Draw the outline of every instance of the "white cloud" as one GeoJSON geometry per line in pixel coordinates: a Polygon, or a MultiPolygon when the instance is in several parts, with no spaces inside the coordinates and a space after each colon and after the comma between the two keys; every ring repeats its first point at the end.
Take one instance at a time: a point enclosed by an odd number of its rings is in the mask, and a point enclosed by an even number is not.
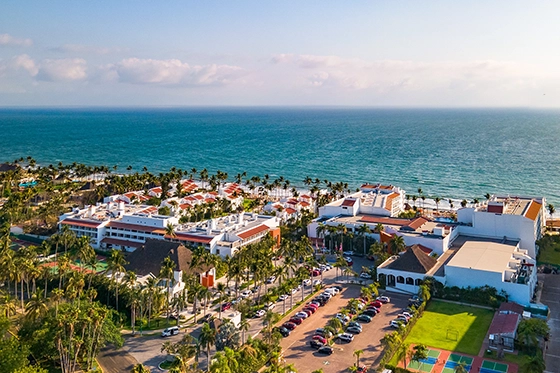
{"type": "Polygon", "coordinates": [[[40,62],[38,72],[36,76],[37,80],[54,82],[65,81],[76,81],[85,80],[87,77],[87,62],[83,59],[76,58],[74,59],[47,59],[40,62]]]}
{"type": "Polygon", "coordinates": [[[129,58],[111,66],[110,68],[105,67],[106,73],[116,72],[116,79],[120,82],[135,84],[147,84],[197,86],[222,85],[230,83],[245,74],[245,70],[237,66],[212,64],[208,65],[190,65],[181,61],[176,59],[164,60],[129,58]]]}
{"type": "Polygon", "coordinates": [[[65,44],[58,47],[52,48],[49,50],[59,53],[71,53],[92,54],[105,55],[111,53],[119,53],[128,51],[129,50],[126,48],[111,47],[113,48],[90,46],[86,45],[74,44],[65,44]]]}
{"type": "Polygon", "coordinates": [[[30,39],[23,39],[14,37],[9,34],[5,33],[6,34],[0,34],[0,46],[23,46],[25,47],[33,45],[33,41],[30,39]]]}
{"type": "Polygon", "coordinates": [[[31,57],[26,54],[13,57],[10,62],[10,66],[15,70],[22,69],[28,72],[31,76],[35,76],[38,72],[38,68],[35,62],[31,57]]]}
{"type": "Polygon", "coordinates": [[[331,56],[280,54],[272,57],[271,62],[275,64],[287,66],[287,74],[304,86],[319,87],[335,87],[349,89],[373,89],[381,92],[394,90],[472,89],[478,87],[484,87],[491,84],[517,86],[524,84],[534,85],[534,80],[542,78],[536,67],[513,62],[488,60],[463,62],[449,61],[423,62],[400,60],[383,60],[371,61],[331,56]]]}

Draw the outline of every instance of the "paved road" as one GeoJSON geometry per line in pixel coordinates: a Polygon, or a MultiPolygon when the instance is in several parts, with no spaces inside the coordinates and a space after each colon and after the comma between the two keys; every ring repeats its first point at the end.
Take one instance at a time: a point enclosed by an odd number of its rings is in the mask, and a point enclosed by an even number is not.
{"type": "Polygon", "coordinates": [[[549,325],[551,335],[545,355],[546,372],[560,372],[560,275],[546,274],[539,274],[539,281],[543,281],[544,285],[541,296],[540,301],[548,306],[550,310],[548,325],[549,325]]]}
{"type": "Polygon", "coordinates": [[[288,336],[282,340],[281,344],[284,350],[284,358],[287,364],[294,364],[298,371],[307,372],[322,368],[325,373],[348,372],[348,368],[355,363],[356,359],[352,352],[359,349],[364,351],[359,362],[370,366],[377,366],[383,348],[380,341],[386,333],[393,331],[388,326],[390,320],[392,320],[407,303],[408,296],[391,294],[391,303],[382,306],[382,312],[374,317],[371,323],[362,323],[363,332],[355,336],[351,343],[337,342],[333,346],[335,350],[332,355],[320,355],[308,344],[316,329],[325,326],[330,319],[334,317],[339,310],[347,304],[349,300],[359,296],[361,286],[351,285],[344,289],[342,293],[332,298],[324,307],[320,307],[318,311],[307,319],[288,336]]]}

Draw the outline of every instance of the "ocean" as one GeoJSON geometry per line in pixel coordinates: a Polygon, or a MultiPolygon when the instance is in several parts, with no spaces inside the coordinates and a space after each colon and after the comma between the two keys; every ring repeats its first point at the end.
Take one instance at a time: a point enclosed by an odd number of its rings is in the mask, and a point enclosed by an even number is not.
{"type": "Polygon", "coordinates": [[[560,140],[560,110],[504,109],[379,109],[357,108],[216,108],[98,109],[0,109],[0,161],[9,161],[30,155],[43,165],[75,162],[93,165],[119,166],[118,172],[124,172],[129,164],[139,173],[145,165],[152,174],[165,171],[174,166],[186,170],[207,168],[210,172],[225,171],[232,177],[245,171],[249,176],[269,174],[272,180],[281,175],[290,180],[292,185],[302,187],[305,176],[346,182],[354,188],[365,182],[378,182],[400,186],[410,194],[416,194],[419,187],[428,197],[482,199],[485,193],[544,196],[560,208],[560,154],[558,145],[560,140]]]}

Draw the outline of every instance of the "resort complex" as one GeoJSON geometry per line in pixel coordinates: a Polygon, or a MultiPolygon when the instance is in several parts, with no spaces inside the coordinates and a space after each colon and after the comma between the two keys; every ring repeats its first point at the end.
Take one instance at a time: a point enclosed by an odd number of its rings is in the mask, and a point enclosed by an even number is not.
{"type": "MultiPolygon", "coordinates": [[[[352,191],[341,183],[305,179],[308,188],[298,189],[259,186],[258,176],[229,183],[225,174],[217,174],[210,183],[205,172],[199,180],[175,170],[156,178],[150,175],[110,175],[94,178],[76,171],[52,172],[50,178],[61,182],[54,190],[41,168],[12,166],[0,172],[3,177],[2,220],[4,247],[1,260],[12,272],[0,272],[4,277],[2,311],[14,320],[21,311],[23,327],[30,328],[32,305],[45,295],[63,304],[49,303],[33,320],[64,317],[74,308],[90,304],[120,313],[126,326],[121,373],[148,366],[152,369],[178,368],[180,372],[227,372],[222,366],[235,357],[239,371],[287,372],[281,364],[294,371],[343,372],[349,367],[360,372],[384,369],[433,373],[454,373],[459,365],[468,372],[517,373],[548,346],[551,332],[545,322],[552,309],[541,302],[543,287],[538,259],[541,241],[551,226],[546,217],[552,210],[543,197],[486,195],[486,201],[463,202],[455,209],[451,202],[440,209],[438,198],[434,207],[417,206],[416,199],[397,186],[367,183],[352,191]],[[155,330],[171,342],[155,346],[142,336],[147,330],[155,330]],[[61,195],[65,202],[55,206],[55,219],[43,213],[61,195]],[[23,195],[28,196],[27,204],[14,204],[23,195]],[[527,328],[534,328],[534,335],[527,337],[527,328]]],[[[54,367],[60,365],[55,358],[67,348],[75,348],[75,338],[62,343],[50,356],[39,352],[36,341],[21,331],[21,338],[54,367]]],[[[100,366],[111,365],[111,359],[92,346],[91,355],[76,354],[75,365],[90,370],[96,357],[100,366]]],[[[109,318],[100,321],[105,328],[119,329],[109,318]]],[[[106,334],[107,341],[123,344],[122,337],[106,334]]],[[[64,373],[76,372],[71,366],[63,366],[64,373]]]]}

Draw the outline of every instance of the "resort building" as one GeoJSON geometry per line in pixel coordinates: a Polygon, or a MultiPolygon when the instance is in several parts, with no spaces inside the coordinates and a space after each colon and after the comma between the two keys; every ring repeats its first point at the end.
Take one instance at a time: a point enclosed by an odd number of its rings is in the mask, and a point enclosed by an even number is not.
{"type": "Polygon", "coordinates": [[[457,211],[457,219],[460,233],[471,236],[509,239],[518,240],[520,248],[527,251],[531,258],[536,258],[538,248],[535,242],[542,237],[546,223],[546,203],[545,198],[525,197],[507,197],[492,196],[488,201],[474,207],[462,208],[457,211]]]}
{"type": "Polygon", "coordinates": [[[514,302],[505,302],[500,305],[498,312],[495,315],[490,326],[488,334],[488,344],[490,348],[498,349],[501,348],[509,351],[513,351],[515,346],[515,339],[517,335],[517,329],[522,319],[524,312],[524,307],[514,302]]]}
{"type": "Polygon", "coordinates": [[[387,288],[393,291],[409,293],[416,293],[421,280],[427,277],[432,277],[447,286],[456,286],[461,288],[490,286],[496,288],[500,292],[505,292],[510,300],[526,306],[533,300],[537,283],[536,262],[528,255],[527,251],[520,248],[519,241],[472,237],[460,235],[453,241],[452,245],[446,253],[436,259],[430,256],[427,250],[417,245],[411,247],[403,253],[391,257],[378,267],[378,278],[387,284],[387,288]]]}
{"type": "Polygon", "coordinates": [[[395,217],[404,211],[405,192],[399,188],[391,185],[387,186],[378,184],[374,185],[368,184],[363,184],[358,192],[332,202],[319,208],[319,217],[351,216],[355,216],[359,214],[395,217]]]}
{"type": "Polygon", "coordinates": [[[296,219],[300,217],[303,211],[313,212],[315,209],[315,200],[309,195],[304,194],[300,196],[288,198],[282,198],[277,202],[269,202],[264,206],[263,210],[268,213],[273,213],[284,222],[291,219],[296,219]]]}
{"type": "Polygon", "coordinates": [[[266,236],[269,232],[279,241],[280,234],[279,227],[279,219],[273,216],[268,216],[251,213],[240,213],[193,223],[179,224],[178,217],[158,215],[158,208],[154,206],[124,204],[122,201],[108,203],[75,210],[59,217],[59,227],[66,226],[78,236],[90,236],[92,247],[99,249],[118,249],[131,252],[142,246],[149,238],[179,242],[188,246],[203,246],[213,254],[224,256],[231,256],[242,247],[251,243],[257,242],[266,236]]]}

